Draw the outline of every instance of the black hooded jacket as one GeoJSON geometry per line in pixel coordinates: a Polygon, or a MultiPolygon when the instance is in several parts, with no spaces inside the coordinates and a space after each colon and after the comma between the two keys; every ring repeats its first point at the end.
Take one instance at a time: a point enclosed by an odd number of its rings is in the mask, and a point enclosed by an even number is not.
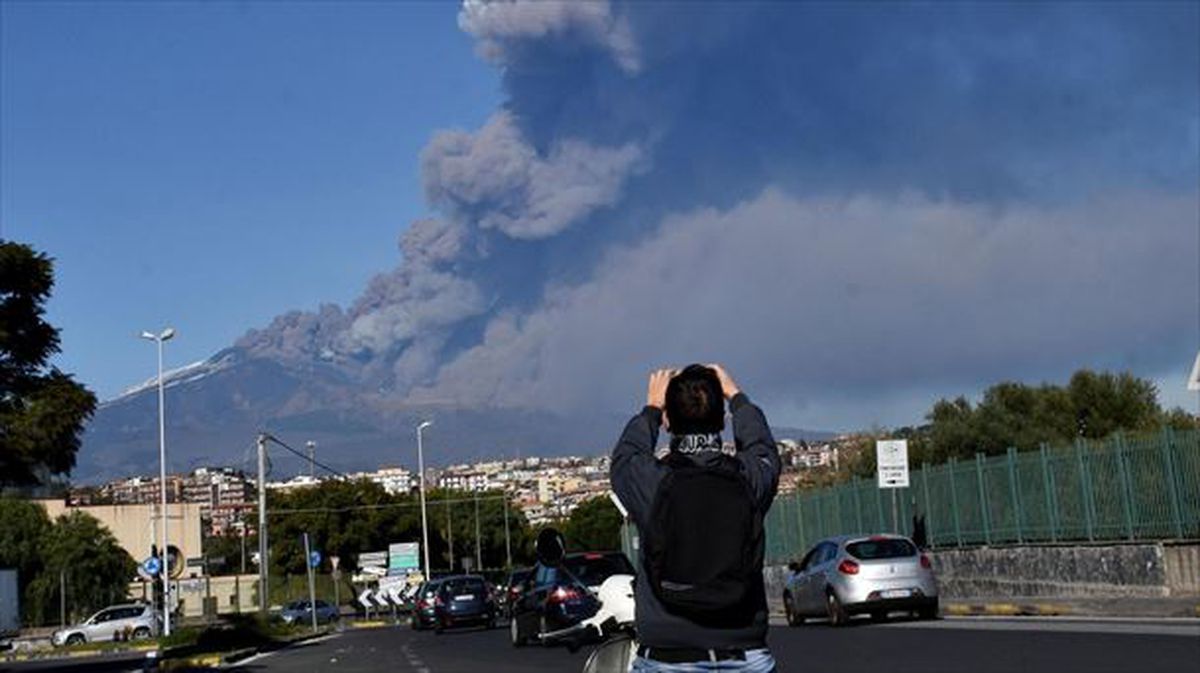
{"type": "MultiPolygon", "coordinates": [[[[719,629],[700,626],[665,609],[647,582],[642,579],[635,586],[636,622],[640,643],[653,648],[751,649],[765,646],[768,618],[765,588],[758,588],[760,606],[750,626],[736,629],[719,629]]],[[[630,516],[640,531],[649,530],[648,523],[657,488],[670,467],[656,459],[654,453],[663,411],[647,406],[629,421],[612,454],[610,477],[613,490],[628,510],[630,516]]],[[[776,493],[781,464],[774,440],[762,411],[740,392],[730,402],[738,461],[756,499],[759,510],[764,516],[776,493]]],[[[720,452],[686,453],[688,459],[701,462],[719,459],[720,452]]],[[[639,551],[637,562],[639,578],[644,578],[644,559],[639,551]]],[[[747,551],[762,557],[763,549],[747,551]]]]}

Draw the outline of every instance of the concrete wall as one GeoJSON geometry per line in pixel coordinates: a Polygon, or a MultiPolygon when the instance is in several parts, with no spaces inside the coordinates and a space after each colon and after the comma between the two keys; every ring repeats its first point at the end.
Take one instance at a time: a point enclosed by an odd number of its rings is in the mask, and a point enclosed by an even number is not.
{"type": "MultiPolygon", "coordinates": [[[[108,505],[69,507],[61,500],[40,500],[36,503],[41,505],[52,520],[70,511],[80,511],[94,517],[115,536],[119,544],[139,563],[149,556],[151,543],[161,544],[161,533],[157,529],[157,505],[143,504],[108,505]]],[[[169,503],[168,542],[178,548],[185,559],[202,556],[202,533],[200,515],[201,503],[169,503]]],[[[183,577],[204,572],[199,568],[186,568],[183,577]]]]}
{"type": "MultiPolygon", "coordinates": [[[[1200,544],[1145,543],[1116,545],[983,547],[930,552],[943,598],[1066,597],[1122,598],[1144,598],[1200,595],[1200,544]]],[[[774,604],[779,598],[787,572],[783,566],[767,567],[764,572],[769,600],[774,604]]]]}
{"type": "MultiPolygon", "coordinates": [[[[181,601],[181,611],[184,617],[198,617],[205,616],[205,598],[215,599],[214,607],[217,614],[248,613],[257,611],[257,575],[239,575],[235,576],[203,577],[175,580],[176,591],[181,601]]],[[[132,582],[129,587],[129,598],[136,600],[149,601],[151,596],[149,586],[144,582],[132,582]]]]}

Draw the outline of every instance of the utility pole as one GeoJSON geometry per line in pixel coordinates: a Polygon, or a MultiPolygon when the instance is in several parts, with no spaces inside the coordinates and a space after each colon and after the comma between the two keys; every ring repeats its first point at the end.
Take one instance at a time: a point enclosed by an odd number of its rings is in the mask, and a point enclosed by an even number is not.
{"type": "Polygon", "coordinates": [[[258,485],[259,569],[259,611],[265,616],[268,609],[268,560],[267,555],[268,543],[266,509],[266,488],[265,483],[267,434],[259,433],[256,440],[257,448],[258,485]]]}
{"type": "Polygon", "coordinates": [[[311,440],[306,442],[306,446],[308,450],[309,461],[310,465],[310,479],[315,479],[315,458],[316,442],[311,440]]]}
{"type": "Polygon", "coordinates": [[[454,562],[453,537],[451,513],[451,503],[449,498],[447,498],[446,503],[447,527],[447,535],[449,554],[450,573],[453,573],[455,565],[454,562]]]}
{"type": "Polygon", "coordinates": [[[315,602],[315,589],[314,572],[309,534],[305,531],[303,538],[305,553],[305,564],[307,572],[308,584],[310,601],[309,606],[312,628],[315,633],[318,629],[318,625],[315,602]]]}
{"type": "Polygon", "coordinates": [[[60,616],[61,628],[65,629],[67,625],[66,616],[66,595],[65,570],[60,569],[60,616]]]}
{"type": "Polygon", "coordinates": [[[479,498],[478,490],[475,490],[475,539],[476,572],[481,572],[483,568],[481,557],[480,513],[479,498]]]}
{"type": "Polygon", "coordinates": [[[424,421],[416,427],[418,454],[418,462],[422,527],[422,531],[424,558],[424,578],[426,582],[432,579],[430,564],[430,558],[426,501],[425,474],[423,459],[422,430],[432,425],[432,421],[424,421]]]}
{"type": "Polygon", "coordinates": [[[509,492],[504,490],[504,556],[505,570],[512,570],[512,540],[509,534],[509,492]]]}

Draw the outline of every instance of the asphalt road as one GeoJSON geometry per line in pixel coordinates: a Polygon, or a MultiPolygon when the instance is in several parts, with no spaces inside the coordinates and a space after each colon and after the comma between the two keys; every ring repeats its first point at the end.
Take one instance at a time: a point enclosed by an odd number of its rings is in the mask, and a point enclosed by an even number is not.
{"type": "MultiPolygon", "coordinates": [[[[1019,619],[948,619],[936,622],[859,623],[838,630],[819,623],[797,628],[773,627],[768,640],[783,673],[859,671],[896,673],[975,672],[1110,672],[1197,671],[1200,660],[1200,626],[1195,623],[1097,620],[1019,619]]],[[[247,661],[235,669],[247,673],[268,673],[278,671],[319,671],[342,673],[393,672],[397,673],[572,672],[581,670],[587,651],[571,654],[563,648],[528,647],[514,650],[508,642],[506,629],[451,631],[441,636],[399,628],[354,630],[320,641],[247,661]]]]}

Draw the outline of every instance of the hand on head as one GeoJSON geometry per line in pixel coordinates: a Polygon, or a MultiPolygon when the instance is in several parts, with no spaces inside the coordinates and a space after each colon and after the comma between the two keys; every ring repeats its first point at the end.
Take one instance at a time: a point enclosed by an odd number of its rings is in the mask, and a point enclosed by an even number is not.
{"type": "Polygon", "coordinates": [[[652,371],[649,378],[647,397],[647,405],[661,410],[665,408],[666,391],[671,379],[678,373],[679,369],[665,368],[652,371]]]}
{"type": "Polygon", "coordinates": [[[721,385],[724,396],[728,401],[741,392],[740,389],[729,373],[724,368],[721,364],[711,363],[706,365],[716,373],[721,385]]]}

